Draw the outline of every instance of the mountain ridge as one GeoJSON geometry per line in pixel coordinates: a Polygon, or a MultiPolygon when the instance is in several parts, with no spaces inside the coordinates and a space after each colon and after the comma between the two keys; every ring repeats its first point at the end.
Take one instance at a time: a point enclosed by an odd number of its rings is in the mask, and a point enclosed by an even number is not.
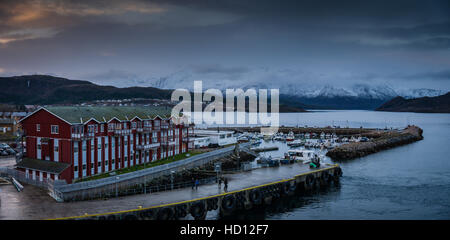
{"type": "Polygon", "coordinates": [[[376,111],[404,112],[432,113],[450,113],[450,91],[445,94],[440,96],[432,97],[424,97],[411,99],[407,99],[403,97],[399,96],[394,98],[377,108],[376,111]]]}

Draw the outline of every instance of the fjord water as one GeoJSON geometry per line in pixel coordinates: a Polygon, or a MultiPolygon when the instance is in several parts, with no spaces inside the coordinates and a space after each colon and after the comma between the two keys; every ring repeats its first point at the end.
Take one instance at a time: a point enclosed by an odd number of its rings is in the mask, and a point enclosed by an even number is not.
{"type": "Polygon", "coordinates": [[[395,113],[389,112],[359,111],[316,111],[305,113],[280,113],[280,124],[288,126],[325,126],[334,125],[354,127],[384,128],[385,127],[402,128],[409,124],[419,125],[424,131],[424,140],[373,154],[368,156],[339,163],[343,171],[340,187],[333,187],[315,194],[310,194],[292,199],[288,202],[281,202],[276,206],[260,211],[245,213],[246,216],[236,216],[232,218],[265,219],[450,219],[450,114],[395,113]]]}

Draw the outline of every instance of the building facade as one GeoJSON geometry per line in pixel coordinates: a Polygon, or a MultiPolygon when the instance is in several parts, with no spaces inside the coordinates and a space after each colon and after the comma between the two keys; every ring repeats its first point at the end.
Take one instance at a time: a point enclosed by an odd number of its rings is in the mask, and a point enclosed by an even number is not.
{"type": "Polygon", "coordinates": [[[26,177],[42,180],[46,178],[53,179],[64,179],[68,184],[76,180],[100,174],[172,157],[193,148],[193,142],[189,138],[189,132],[193,132],[193,125],[176,124],[176,120],[168,117],[168,111],[162,108],[148,107],[52,107],[48,108],[41,108],[20,121],[24,134],[23,140],[25,148],[24,158],[15,166],[20,170],[25,172],[26,177]]]}

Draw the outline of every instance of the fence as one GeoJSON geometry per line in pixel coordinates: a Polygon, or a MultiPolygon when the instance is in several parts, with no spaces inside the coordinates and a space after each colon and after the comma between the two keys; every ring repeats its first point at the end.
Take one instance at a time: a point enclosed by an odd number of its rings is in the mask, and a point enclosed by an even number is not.
{"type": "Polygon", "coordinates": [[[7,167],[3,168],[0,168],[0,176],[5,177],[13,177],[17,180],[23,183],[28,183],[26,184],[34,185],[41,188],[49,188],[49,184],[51,187],[53,184],[53,180],[45,178],[43,178],[41,182],[38,176],[36,176],[33,180],[32,177],[27,177],[25,173],[11,168],[5,168],[7,167]]]}
{"type": "MultiPolygon", "coordinates": [[[[147,186],[142,183],[139,185],[131,185],[127,186],[123,185],[119,186],[110,186],[109,189],[104,189],[100,190],[98,189],[94,191],[92,190],[82,191],[76,195],[70,194],[70,196],[67,194],[63,194],[64,200],[67,201],[72,201],[92,199],[107,198],[111,198],[121,196],[140,194],[149,194],[157,192],[177,189],[189,187],[193,185],[191,181],[187,181],[185,182],[179,182],[171,184],[151,185],[147,185],[147,186]]],[[[215,182],[217,178],[215,177],[208,177],[210,178],[199,179],[199,185],[202,185],[210,183],[215,182]]],[[[61,197],[56,192],[55,195],[61,197]]]]}

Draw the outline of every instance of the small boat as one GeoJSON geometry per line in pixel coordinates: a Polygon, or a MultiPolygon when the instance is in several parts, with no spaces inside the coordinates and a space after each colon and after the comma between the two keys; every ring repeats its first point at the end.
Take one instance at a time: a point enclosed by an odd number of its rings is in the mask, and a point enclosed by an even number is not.
{"type": "Polygon", "coordinates": [[[296,162],[303,162],[309,161],[314,157],[315,153],[314,151],[310,150],[303,150],[295,149],[293,150],[289,150],[287,154],[287,155],[291,161],[292,160],[296,162]]]}
{"type": "Polygon", "coordinates": [[[286,144],[291,147],[297,147],[302,146],[306,143],[304,141],[300,140],[293,140],[295,141],[291,141],[286,144]]]}
{"type": "Polygon", "coordinates": [[[259,140],[252,140],[250,144],[253,146],[256,146],[262,143],[262,140],[258,139],[259,140]]]}
{"type": "Polygon", "coordinates": [[[294,133],[291,131],[290,131],[287,136],[286,139],[286,141],[294,141],[295,139],[294,133]]]}
{"type": "Polygon", "coordinates": [[[277,135],[273,137],[272,140],[277,141],[284,141],[287,139],[282,135],[277,135]]]}

